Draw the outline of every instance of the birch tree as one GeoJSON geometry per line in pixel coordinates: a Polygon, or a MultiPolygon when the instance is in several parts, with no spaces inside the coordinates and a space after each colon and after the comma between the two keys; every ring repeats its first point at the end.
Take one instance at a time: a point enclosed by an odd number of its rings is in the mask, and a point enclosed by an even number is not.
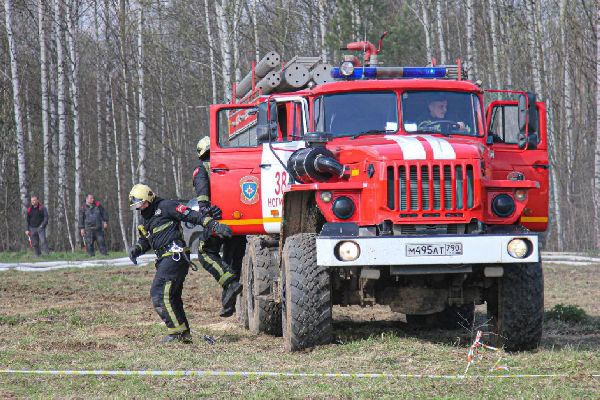
{"type": "MultiPolygon", "coordinates": [[[[81,132],[79,110],[79,73],[78,58],[75,40],[77,34],[78,18],[78,0],[70,0],[67,6],[67,12],[66,16],[67,24],[67,40],[69,51],[70,83],[71,110],[73,121],[73,134],[75,170],[74,173],[74,221],[78,221],[81,195],[81,132]]],[[[79,235],[74,235],[78,238],[77,241],[79,244],[79,235]]]]}
{"type": "Polygon", "coordinates": [[[215,0],[215,4],[219,38],[219,42],[221,54],[221,73],[223,81],[223,100],[227,102],[230,98],[231,82],[232,58],[231,41],[229,37],[230,25],[228,19],[227,12],[229,8],[229,0],[220,0],[220,2],[215,0]]]}
{"type": "Polygon", "coordinates": [[[21,204],[21,212],[24,216],[28,203],[28,189],[26,165],[24,142],[23,122],[21,110],[20,91],[21,89],[18,68],[18,51],[13,32],[13,5],[12,0],[5,0],[5,24],[9,47],[12,80],[13,100],[17,154],[17,159],[19,183],[19,189],[21,204]]]}
{"type": "MultiPolygon", "coordinates": [[[[210,68],[212,95],[212,104],[217,103],[217,95],[215,65],[215,59],[214,50],[215,46],[214,39],[212,33],[209,15],[209,5],[208,0],[204,0],[205,12],[205,22],[207,33],[208,46],[209,54],[210,68]]],[[[163,98],[161,96],[161,109],[164,110],[163,98]]],[[[164,113],[161,113],[161,118],[164,118],[164,113]]],[[[162,91],[162,84],[161,89],[162,91]]]]}
{"type": "Polygon", "coordinates": [[[38,0],[38,35],[40,50],[40,74],[41,108],[41,116],[43,136],[43,196],[44,202],[48,201],[50,196],[49,191],[50,184],[49,180],[50,158],[50,143],[49,120],[48,81],[47,48],[46,39],[45,19],[46,13],[45,4],[45,0],[38,0]]]}
{"type": "Polygon", "coordinates": [[[437,28],[440,56],[440,62],[443,66],[447,63],[446,50],[445,40],[443,26],[443,19],[444,21],[442,10],[442,0],[436,0],[436,14],[437,28]]]}
{"type": "Polygon", "coordinates": [[[473,0],[467,0],[466,6],[467,18],[467,63],[468,67],[467,72],[469,80],[473,80],[478,76],[477,69],[477,64],[475,42],[475,15],[474,4],[473,0]]]}
{"type": "Polygon", "coordinates": [[[143,3],[139,2],[138,19],[138,62],[137,66],[138,80],[138,143],[139,150],[138,171],[139,182],[146,182],[146,127],[145,101],[144,84],[144,45],[143,40],[144,16],[143,3]]]}
{"type": "Polygon", "coordinates": [[[595,173],[594,178],[595,218],[594,225],[596,228],[596,248],[600,248],[600,7],[597,7],[596,14],[596,91],[595,95],[596,105],[596,133],[594,165],[594,169],[595,173]]]}

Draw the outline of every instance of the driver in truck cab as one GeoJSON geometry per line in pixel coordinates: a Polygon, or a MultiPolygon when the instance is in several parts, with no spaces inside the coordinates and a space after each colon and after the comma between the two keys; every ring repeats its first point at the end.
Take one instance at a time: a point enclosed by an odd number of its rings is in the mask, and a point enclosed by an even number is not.
{"type": "Polygon", "coordinates": [[[449,133],[448,130],[455,130],[461,133],[470,133],[470,127],[465,122],[459,121],[452,121],[447,119],[446,115],[448,111],[448,99],[443,94],[437,93],[436,94],[432,94],[427,104],[428,116],[418,124],[418,130],[423,131],[430,131],[442,133],[449,133]]]}

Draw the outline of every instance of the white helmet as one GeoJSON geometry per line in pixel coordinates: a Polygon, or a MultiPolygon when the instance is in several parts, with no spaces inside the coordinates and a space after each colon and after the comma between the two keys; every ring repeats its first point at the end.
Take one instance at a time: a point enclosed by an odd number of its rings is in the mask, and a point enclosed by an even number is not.
{"type": "Polygon", "coordinates": [[[208,136],[205,136],[199,140],[196,147],[197,149],[198,157],[201,157],[210,150],[210,140],[208,136]]]}

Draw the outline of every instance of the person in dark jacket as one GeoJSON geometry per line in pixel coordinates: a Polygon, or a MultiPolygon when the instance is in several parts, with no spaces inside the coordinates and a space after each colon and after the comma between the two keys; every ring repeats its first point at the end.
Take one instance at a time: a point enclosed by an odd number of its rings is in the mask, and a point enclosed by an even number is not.
{"type": "MultiPolygon", "coordinates": [[[[239,280],[242,262],[246,245],[246,236],[235,236],[226,240],[216,237],[210,237],[205,241],[199,241],[199,259],[204,269],[211,274],[218,283],[223,287],[222,296],[222,309],[220,313],[220,317],[230,317],[235,311],[235,304],[237,296],[242,290],[239,280]],[[223,258],[219,253],[223,246],[223,258]]],[[[200,209],[210,206],[210,141],[208,137],[203,137],[197,144],[197,151],[199,159],[199,164],[193,172],[193,183],[200,209]]]]}
{"type": "Polygon", "coordinates": [[[180,222],[187,222],[203,226],[205,235],[224,238],[231,237],[231,230],[227,225],[221,224],[214,218],[214,210],[208,207],[195,211],[185,205],[173,200],[168,200],[157,197],[147,185],[135,184],[131,190],[129,196],[130,208],[139,210],[142,218],[138,229],[140,236],[136,245],[130,248],[129,255],[133,263],[137,265],[137,258],[150,249],[154,250],[157,257],[156,264],[156,273],[151,288],[151,296],[154,308],[168,328],[168,335],[163,339],[162,343],[177,341],[191,343],[190,327],[184,310],[182,298],[183,285],[190,266],[189,251],[183,238],[180,222]]]}
{"type": "Polygon", "coordinates": [[[43,250],[44,255],[48,255],[49,253],[45,230],[48,223],[48,212],[46,207],[40,202],[37,196],[31,196],[31,204],[27,211],[26,224],[26,235],[30,237],[35,254],[38,258],[43,250]]]}
{"type": "Polygon", "coordinates": [[[92,257],[95,255],[94,246],[94,241],[97,241],[99,250],[102,255],[108,255],[107,251],[104,231],[108,225],[108,214],[100,203],[96,201],[93,194],[88,194],[85,203],[81,206],[79,214],[79,227],[81,236],[84,238],[84,241],[88,255],[92,257]]]}

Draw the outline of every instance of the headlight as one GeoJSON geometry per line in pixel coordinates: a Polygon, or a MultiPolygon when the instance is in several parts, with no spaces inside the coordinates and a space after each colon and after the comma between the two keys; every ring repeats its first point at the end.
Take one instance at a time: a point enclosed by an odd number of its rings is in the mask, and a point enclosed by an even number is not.
{"type": "Polygon", "coordinates": [[[332,210],[335,216],[340,219],[345,220],[350,218],[353,216],[355,208],[354,202],[348,197],[344,196],[339,196],[333,203],[332,210]]]}
{"type": "Polygon", "coordinates": [[[510,216],[514,212],[515,208],[515,203],[513,198],[507,194],[500,194],[493,198],[492,205],[492,211],[498,216],[504,218],[510,216]]]}
{"type": "Polygon", "coordinates": [[[354,64],[350,61],[344,61],[340,66],[340,74],[346,77],[352,76],[354,72],[354,64]]]}
{"type": "Polygon", "coordinates": [[[527,190],[525,189],[516,189],[514,193],[516,199],[521,202],[527,199],[527,190]]]}
{"type": "Polygon", "coordinates": [[[323,202],[327,203],[331,202],[332,198],[332,193],[328,191],[324,191],[320,193],[320,197],[323,202]]]}
{"type": "Polygon", "coordinates": [[[507,250],[510,256],[514,258],[525,258],[529,253],[529,245],[527,240],[521,239],[512,239],[507,246],[507,250]]]}
{"type": "Polygon", "coordinates": [[[336,247],[336,256],[339,260],[344,261],[353,261],[357,259],[360,255],[360,248],[358,244],[354,242],[350,241],[346,241],[339,243],[336,247]]]}

